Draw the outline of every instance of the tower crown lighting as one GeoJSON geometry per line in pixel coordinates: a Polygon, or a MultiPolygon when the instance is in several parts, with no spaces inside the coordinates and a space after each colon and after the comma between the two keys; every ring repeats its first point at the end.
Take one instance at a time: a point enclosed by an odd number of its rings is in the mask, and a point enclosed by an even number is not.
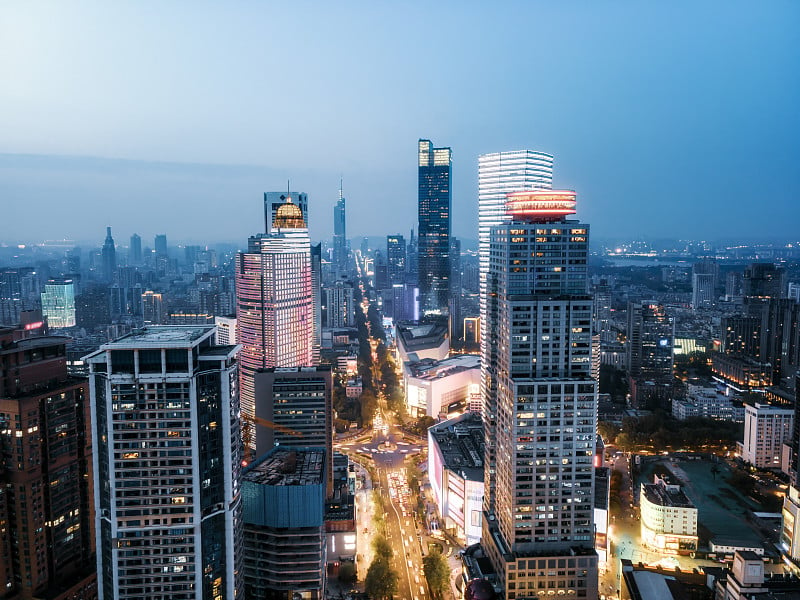
{"type": "Polygon", "coordinates": [[[546,222],[560,220],[566,216],[576,213],[576,192],[569,190],[535,190],[533,191],[514,192],[507,194],[506,207],[506,213],[514,219],[531,222],[546,222]]]}

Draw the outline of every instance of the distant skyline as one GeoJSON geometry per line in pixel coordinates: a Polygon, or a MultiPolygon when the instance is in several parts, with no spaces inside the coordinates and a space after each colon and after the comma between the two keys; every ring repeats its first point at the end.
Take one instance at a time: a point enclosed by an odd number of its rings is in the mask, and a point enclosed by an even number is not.
{"type": "Polygon", "coordinates": [[[453,149],[453,235],[466,239],[477,239],[477,156],[489,152],[530,149],[554,154],[553,187],[577,190],[579,219],[591,224],[593,238],[800,238],[800,112],[800,48],[795,41],[800,4],[789,0],[764,3],[678,1],[656,5],[631,2],[572,2],[567,5],[541,2],[396,4],[360,2],[222,5],[203,1],[151,5],[135,2],[6,2],[0,22],[0,243],[65,238],[102,242],[108,225],[121,246],[137,231],[150,246],[153,233],[167,233],[171,241],[244,243],[260,229],[263,192],[291,188],[308,193],[311,239],[330,239],[340,176],[344,179],[349,238],[407,232],[416,226],[416,140],[426,138],[453,149]]]}

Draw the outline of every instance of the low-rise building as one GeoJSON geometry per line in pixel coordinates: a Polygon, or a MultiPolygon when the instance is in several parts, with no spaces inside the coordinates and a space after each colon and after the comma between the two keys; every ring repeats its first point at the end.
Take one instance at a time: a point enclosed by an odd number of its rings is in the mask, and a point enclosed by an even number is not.
{"type": "Polygon", "coordinates": [[[794,409],[758,403],[751,404],[745,404],[744,437],[741,448],[741,459],[758,468],[780,468],[782,449],[783,444],[791,439],[794,417],[794,409]]]}
{"type": "Polygon", "coordinates": [[[473,355],[458,355],[440,361],[429,359],[404,364],[403,373],[403,383],[405,391],[406,407],[409,415],[414,418],[425,416],[437,418],[441,415],[451,415],[464,413],[472,393],[480,386],[480,357],[473,355]]]}
{"type": "Polygon", "coordinates": [[[698,510],[682,490],[680,485],[670,483],[667,478],[656,475],[652,484],[642,484],[640,497],[641,511],[641,540],[647,547],[666,554],[687,554],[696,551],[698,542],[697,525],[698,510]]]}
{"type": "Polygon", "coordinates": [[[428,473],[432,491],[445,529],[467,545],[478,543],[481,537],[482,511],[484,488],[484,431],[480,415],[469,413],[438,424],[428,429],[428,473]]]}
{"type": "Polygon", "coordinates": [[[417,324],[401,323],[396,326],[395,336],[396,342],[396,350],[400,364],[410,361],[414,362],[429,358],[435,360],[443,360],[448,356],[450,348],[449,327],[447,318],[417,324]]]}
{"type": "Polygon", "coordinates": [[[731,397],[713,387],[689,384],[685,400],[673,400],[672,407],[672,415],[679,420],[683,420],[694,417],[699,417],[738,422],[744,421],[745,410],[742,402],[731,397]]]}
{"type": "Polygon", "coordinates": [[[347,380],[346,385],[346,398],[356,398],[360,397],[363,392],[363,383],[361,377],[355,377],[347,380]]]}
{"type": "Polygon", "coordinates": [[[717,578],[714,585],[716,600],[800,600],[800,580],[793,576],[775,575],[766,576],[763,557],[751,551],[737,551],[734,556],[733,564],[731,570],[726,570],[724,576],[717,578]]]}

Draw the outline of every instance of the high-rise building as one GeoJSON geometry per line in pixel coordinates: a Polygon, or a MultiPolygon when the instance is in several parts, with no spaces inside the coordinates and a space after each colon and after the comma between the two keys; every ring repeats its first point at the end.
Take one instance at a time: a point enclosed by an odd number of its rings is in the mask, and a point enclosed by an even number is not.
{"type": "Polygon", "coordinates": [[[164,323],[164,318],[163,299],[162,294],[154,292],[150,290],[146,290],[141,296],[142,308],[141,314],[145,325],[158,325],[164,323]]]}
{"type": "MultiPolygon", "coordinates": [[[[780,538],[780,546],[791,563],[795,575],[800,574],[800,402],[796,401],[794,407],[793,429],[791,439],[791,449],[789,467],[790,483],[784,498],[782,517],[782,528],[780,538]]],[[[796,373],[795,378],[795,394],[797,398],[800,393],[800,373],[796,373]]]]}
{"type": "Polygon", "coordinates": [[[741,450],[741,459],[759,469],[780,468],[782,448],[785,443],[791,443],[793,430],[794,408],[756,403],[745,403],[744,435],[741,450]]]}
{"type": "Polygon", "coordinates": [[[294,447],[312,446],[325,448],[328,474],[328,495],[332,494],[333,477],[332,374],[330,365],[313,367],[279,368],[268,368],[255,374],[256,408],[255,444],[257,457],[263,455],[275,446],[294,447]]]}
{"type": "Polygon", "coordinates": [[[213,345],[214,326],[157,326],[143,328],[107,344],[89,356],[92,413],[95,418],[92,435],[97,542],[97,574],[100,599],[201,600],[243,597],[242,558],[242,523],[240,481],[242,456],[236,387],[238,347],[213,345]]]}
{"type": "Polygon", "coordinates": [[[418,149],[418,222],[419,226],[418,267],[420,302],[420,311],[424,314],[448,314],[449,309],[451,268],[450,249],[452,205],[451,174],[451,148],[434,148],[431,141],[420,139],[418,149]]]}
{"type": "Polygon", "coordinates": [[[0,328],[0,444],[3,450],[0,454],[0,548],[0,580],[3,598],[47,598],[57,600],[72,600],[96,597],[96,577],[94,573],[95,539],[92,494],[92,449],[88,383],[68,376],[66,358],[67,337],[57,336],[29,337],[25,328],[0,328]]]}
{"type": "Polygon", "coordinates": [[[333,233],[333,260],[335,271],[338,275],[347,272],[348,262],[348,254],[346,232],[346,202],[343,193],[341,184],[340,183],[339,198],[333,209],[334,211],[333,218],[334,222],[333,233]]]}
{"type": "Polygon", "coordinates": [[[507,600],[536,596],[540,590],[578,598],[598,598],[598,557],[594,547],[594,457],[597,413],[597,383],[592,377],[592,298],[587,292],[588,225],[565,218],[575,212],[575,192],[566,191],[532,191],[508,194],[507,220],[492,229],[487,277],[487,326],[482,361],[482,392],[485,412],[494,418],[485,422],[487,453],[490,445],[501,460],[486,459],[482,545],[497,574],[498,582],[507,600]]]}
{"type": "Polygon", "coordinates": [[[711,273],[702,273],[694,272],[692,276],[692,308],[696,309],[703,308],[709,308],[714,304],[715,298],[715,276],[711,273]]]}
{"type": "Polygon", "coordinates": [[[107,227],[107,234],[101,251],[102,257],[102,276],[105,281],[110,282],[114,279],[117,266],[115,244],[111,232],[111,227],[107,227]]]}
{"type": "Polygon", "coordinates": [[[167,238],[166,234],[156,234],[154,240],[154,249],[156,258],[167,258],[168,252],[167,238]]]}
{"type": "Polygon", "coordinates": [[[308,215],[308,197],[306,193],[292,192],[285,191],[283,192],[264,192],[265,232],[272,233],[276,216],[279,208],[289,200],[299,208],[303,219],[307,226],[309,222],[308,215]]]}
{"type": "MultiPolygon", "coordinates": [[[[287,367],[310,366],[314,365],[314,316],[310,240],[300,208],[289,197],[277,211],[269,233],[249,237],[247,252],[236,254],[237,327],[238,342],[243,346],[240,356],[240,394],[243,417],[247,419],[255,415],[254,375],[258,370],[273,367],[287,367]]],[[[254,447],[252,436],[245,435],[248,447],[254,447]]]]}
{"type": "Polygon", "coordinates": [[[387,235],[387,259],[388,279],[390,285],[401,284],[405,283],[406,279],[406,240],[401,234],[387,235]]]}
{"type": "Polygon", "coordinates": [[[784,268],[778,267],[773,263],[752,263],[745,269],[742,282],[743,295],[752,298],[780,298],[784,297],[787,288],[786,283],[786,272],[784,268]]]}
{"type": "Polygon", "coordinates": [[[134,233],[130,238],[128,265],[137,266],[142,264],[143,260],[141,238],[138,234],[134,233]]]}
{"type": "Polygon", "coordinates": [[[629,373],[634,378],[660,381],[671,380],[673,372],[674,321],[662,304],[654,301],[629,302],[628,308],[627,343],[629,373]]]}
{"type": "Polygon", "coordinates": [[[450,283],[451,291],[449,307],[450,327],[451,340],[456,343],[463,338],[462,297],[463,291],[462,286],[461,263],[461,243],[459,239],[452,237],[450,250],[451,266],[451,270],[450,283]]]}
{"type": "Polygon", "coordinates": [[[337,281],[334,285],[324,289],[325,297],[325,324],[327,328],[343,328],[355,326],[355,311],[354,290],[351,284],[341,281],[337,281]]]}
{"type": "MultiPolygon", "coordinates": [[[[481,326],[486,327],[485,284],[489,266],[490,233],[492,228],[508,220],[505,208],[507,194],[513,192],[550,189],[552,185],[553,155],[541,152],[528,150],[520,150],[485,154],[478,157],[478,222],[479,262],[479,295],[481,326]]],[[[486,331],[480,333],[482,338],[486,340],[486,331]]]]}
{"type": "Polygon", "coordinates": [[[49,327],[54,329],[63,328],[74,327],[76,323],[75,292],[73,279],[64,279],[62,280],[50,280],[45,286],[45,290],[41,295],[42,311],[44,316],[47,317],[49,327]]]}
{"type": "Polygon", "coordinates": [[[310,245],[311,272],[312,286],[313,329],[312,340],[312,364],[319,364],[322,344],[322,304],[321,300],[322,290],[321,284],[322,276],[322,244],[310,245]]]}
{"type": "Polygon", "coordinates": [[[271,600],[286,599],[325,600],[325,587],[326,541],[324,528],[325,482],[329,476],[327,450],[321,447],[289,448],[278,446],[249,466],[243,473],[242,491],[244,499],[244,563],[245,597],[251,600],[271,600]]]}
{"type": "Polygon", "coordinates": [[[228,316],[214,316],[214,322],[217,329],[215,341],[216,345],[237,345],[236,325],[237,321],[235,315],[230,315],[228,316]]]}

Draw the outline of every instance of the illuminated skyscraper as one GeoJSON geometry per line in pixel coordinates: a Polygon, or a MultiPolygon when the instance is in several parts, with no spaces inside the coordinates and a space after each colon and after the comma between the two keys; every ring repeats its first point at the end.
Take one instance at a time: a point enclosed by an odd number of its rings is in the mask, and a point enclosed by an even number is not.
{"type": "Polygon", "coordinates": [[[49,327],[55,329],[73,327],[76,325],[75,293],[73,280],[68,279],[62,280],[50,280],[45,286],[45,290],[41,295],[42,309],[43,315],[47,317],[49,327]]]}
{"type": "MultiPolygon", "coordinates": [[[[505,209],[506,197],[508,193],[543,189],[550,189],[552,185],[553,155],[529,150],[520,150],[485,154],[478,157],[478,218],[480,315],[482,319],[482,326],[486,326],[485,309],[485,284],[489,266],[490,231],[495,226],[508,220],[505,209]]],[[[482,336],[485,340],[485,330],[482,336]]]]}
{"type": "MultiPolygon", "coordinates": [[[[257,370],[273,367],[298,367],[314,365],[314,317],[310,238],[300,207],[288,199],[277,209],[270,233],[249,237],[248,251],[236,255],[237,326],[238,341],[242,346],[240,357],[240,391],[242,412],[246,420],[255,414],[254,374],[257,370]]],[[[254,443],[252,437],[245,442],[251,447],[254,443]]]]}
{"type": "Polygon", "coordinates": [[[240,488],[241,448],[237,383],[237,346],[214,346],[214,326],[157,326],[143,328],[107,344],[88,357],[93,425],[95,517],[99,598],[104,600],[141,599],[199,600],[243,597],[242,559],[242,504],[240,488]]]}
{"type": "Polygon", "coordinates": [[[387,264],[389,285],[402,284],[406,282],[406,242],[404,237],[399,234],[387,236],[387,264]]]}
{"type": "Polygon", "coordinates": [[[306,193],[284,191],[282,192],[264,192],[264,199],[265,223],[265,231],[268,233],[272,232],[275,219],[278,209],[289,200],[299,208],[303,219],[307,226],[309,222],[308,213],[308,197],[306,193]]]}
{"type": "Polygon", "coordinates": [[[333,252],[333,262],[337,274],[341,274],[347,272],[347,263],[348,255],[346,233],[346,203],[341,186],[340,184],[339,198],[334,207],[333,252]]]}
{"type": "Polygon", "coordinates": [[[577,598],[598,598],[598,558],[594,548],[593,515],[597,385],[591,374],[591,343],[592,297],[587,294],[588,225],[565,218],[575,212],[575,193],[566,191],[537,191],[508,194],[507,221],[492,228],[487,279],[487,335],[482,358],[484,406],[497,418],[485,424],[487,445],[496,446],[496,464],[486,464],[482,546],[492,562],[507,599],[538,597],[540,591],[577,598]]]}
{"type": "Polygon", "coordinates": [[[418,177],[418,220],[419,224],[418,271],[420,302],[420,312],[424,314],[448,314],[451,270],[450,257],[451,218],[452,210],[451,173],[451,148],[434,148],[430,140],[419,140],[418,155],[419,172],[418,177]]]}
{"type": "MultiPolygon", "coordinates": [[[[543,189],[550,189],[552,184],[553,155],[526,150],[486,154],[478,157],[478,211],[479,243],[479,282],[480,338],[482,355],[490,351],[486,348],[488,323],[486,309],[486,282],[489,266],[490,234],[492,228],[511,219],[506,212],[507,193],[543,189]]],[[[494,403],[488,403],[484,408],[483,420],[490,428],[495,421],[494,403]]],[[[486,451],[486,462],[490,469],[494,469],[495,451],[493,440],[487,440],[486,451]]],[[[483,381],[484,398],[493,398],[494,381],[483,381]]],[[[492,504],[494,487],[487,484],[487,496],[492,504]]]]}

